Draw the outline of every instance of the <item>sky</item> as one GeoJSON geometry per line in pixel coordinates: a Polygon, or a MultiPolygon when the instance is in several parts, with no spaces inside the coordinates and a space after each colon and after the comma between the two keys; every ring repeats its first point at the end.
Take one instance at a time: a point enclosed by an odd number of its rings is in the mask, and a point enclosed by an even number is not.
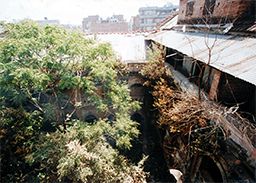
{"type": "Polygon", "coordinates": [[[17,20],[21,20],[27,18],[35,20],[43,20],[45,16],[50,20],[54,19],[58,19],[62,24],[72,24],[77,25],[82,24],[82,19],[90,15],[95,15],[97,14],[104,18],[108,17],[114,14],[123,14],[128,21],[131,16],[138,14],[138,10],[140,7],[151,6],[162,6],[169,2],[178,5],[179,0],[0,0],[0,20],[10,21],[17,20]]]}

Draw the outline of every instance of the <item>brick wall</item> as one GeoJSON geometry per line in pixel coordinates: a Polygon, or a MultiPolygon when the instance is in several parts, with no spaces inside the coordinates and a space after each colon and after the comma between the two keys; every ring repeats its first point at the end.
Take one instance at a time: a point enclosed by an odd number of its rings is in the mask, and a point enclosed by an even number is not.
{"type": "MultiPolygon", "coordinates": [[[[235,20],[236,18],[248,13],[248,11],[252,11],[252,6],[255,6],[253,0],[216,0],[213,12],[209,19],[212,19],[213,23],[227,22],[235,20]]],[[[201,23],[203,23],[199,20],[206,17],[203,13],[204,10],[205,0],[180,0],[179,20],[177,21],[180,23],[192,23],[193,21],[193,24],[197,22],[201,23]],[[193,13],[189,15],[188,14],[186,15],[187,10],[188,6],[186,5],[190,3],[193,2],[193,13]]]]}
{"type": "Polygon", "coordinates": [[[124,33],[128,32],[128,23],[126,22],[108,22],[106,23],[92,23],[89,29],[89,32],[92,33],[124,33]]]}

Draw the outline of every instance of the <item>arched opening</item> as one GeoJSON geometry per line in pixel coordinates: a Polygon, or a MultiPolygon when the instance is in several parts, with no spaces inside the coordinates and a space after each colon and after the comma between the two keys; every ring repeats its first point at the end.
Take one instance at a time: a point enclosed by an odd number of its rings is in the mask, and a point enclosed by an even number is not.
{"type": "Polygon", "coordinates": [[[132,98],[136,100],[140,100],[143,99],[145,91],[144,86],[141,84],[136,83],[136,84],[131,85],[130,88],[130,94],[132,98]]]}
{"type": "Polygon", "coordinates": [[[91,124],[95,123],[98,119],[97,118],[97,117],[91,114],[87,115],[85,118],[85,122],[87,122],[91,124]]]}
{"type": "Polygon", "coordinates": [[[224,175],[224,171],[220,163],[214,160],[212,157],[208,156],[203,156],[201,160],[200,164],[196,177],[196,181],[203,182],[227,182],[226,180],[226,176],[224,175]]]}
{"type": "Polygon", "coordinates": [[[112,122],[115,121],[115,115],[111,114],[109,115],[108,115],[107,120],[110,124],[114,123],[112,122]]]}
{"type": "Polygon", "coordinates": [[[131,116],[131,120],[135,121],[141,124],[144,120],[144,118],[141,114],[137,113],[135,113],[131,116]]]}

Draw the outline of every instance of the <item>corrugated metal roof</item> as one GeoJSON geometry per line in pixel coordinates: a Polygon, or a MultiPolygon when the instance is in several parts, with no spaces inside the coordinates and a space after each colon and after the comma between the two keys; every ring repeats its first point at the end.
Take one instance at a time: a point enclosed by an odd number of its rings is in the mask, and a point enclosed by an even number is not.
{"type": "Polygon", "coordinates": [[[207,63],[209,58],[209,50],[206,46],[213,47],[211,52],[210,65],[215,68],[255,85],[256,85],[256,38],[243,37],[227,35],[206,34],[200,33],[194,33],[171,31],[163,31],[158,33],[149,35],[147,39],[155,41],[165,46],[176,50],[180,52],[203,62],[207,63]]]}
{"type": "Polygon", "coordinates": [[[167,30],[173,28],[176,24],[177,26],[178,19],[178,15],[174,15],[171,19],[168,19],[170,20],[166,22],[160,26],[160,30],[167,30]]]}
{"type": "Polygon", "coordinates": [[[174,12],[171,14],[162,21],[157,25],[158,29],[162,30],[165,29],[169,29],[173,27],[175,25],[177,25],[178,17],[178,12],[174,12]]]}

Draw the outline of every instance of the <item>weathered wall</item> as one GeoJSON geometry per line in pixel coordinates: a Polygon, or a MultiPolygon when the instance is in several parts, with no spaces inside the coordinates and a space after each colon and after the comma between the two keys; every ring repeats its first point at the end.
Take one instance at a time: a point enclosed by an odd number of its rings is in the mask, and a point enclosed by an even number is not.
{"type": "MultiPolygon", "coordinates": [[[[211,19],[211,23],[221,23],[225,22],[228,23],[232,22],[238,18],[245,14],[253,14],[253,8],[251,7],[255,7],[255,2],[252,0],[216,0],[215,3],[214,9],[212,13],[207,19],[211,19]]],[[[203,15],[205,4],[205,0],[180,0],[180,4],[179,17],[178,22],[182,24],[185,23],[189,24],[190,23],[204,23],[200,20],[207,17],[206,15],[203,15]],[[189,7],[188,4],[192,4],[190,3],[194,4],[192,10],[193,8],[193,13],[189,15],[185,12],[187,12],[189,7]]]]}
{"type": "Polygon", "coordinates": [[[92,23],[89,29],[89,32],[92,33],[113,33],[115,32],[120,33],[124,33],[128,32],[128,23],[126,22],[109,22],[105,23],[92,23]]]}
{"type": "MultiPolygon", "coordinates": [[[[63,106],[65,105],[66,106],[64,110],[69,114],[73,114],[71,118],[75,118],[86,121],[87,118],[93,116],[97,119],[112,118],[111,115],[114,111],[109,112],[111,113],[99,112],[94,105],[90,104],[91,103],[87,101],[86,93],[85,95],[81,90],[77,89],[75,90],[68,90],[66,91],[67,97],[67,99],[63,101],[63,106]],[[82,107],[78,107],[74,112],[74,106],[76,103],[80,103],[82,107]],[[69,106],[64,104],[71,102],[73,104],[69,106]],[[66,101],[68,100],[69,97],[71,101],[66,101]]],[[[143,104],[144,100],[145,93],[145,89],[143,85],[145,81],[144,79],[139,72],[143,66],[143,63],[131,63],[127,65],[127,74],[121,75],[118,78],[127,83],[130,90],[130,95],[133,100],[137,100],[143,104]]],[[[142,109],[139,111],[135,111],[140,113],[144,118],[145,114],[142,111],[144,110],[142,104],[142,109]]],[[[100,95],[102,94],[101,87],[98,87],[97,93],[100,95]]],[[[67,116],[63,116],[63,121],[66,117],[67,116]]]]}
{"type": "Polygon", "coordinates": [[[220,80],[221,74],[222,73],[218,70],[214,69],[212,69],[213,79],[211,85],[211,87],[209,93],[209,99],[213,100],[217,100],[218,88],[220,80]]]}

